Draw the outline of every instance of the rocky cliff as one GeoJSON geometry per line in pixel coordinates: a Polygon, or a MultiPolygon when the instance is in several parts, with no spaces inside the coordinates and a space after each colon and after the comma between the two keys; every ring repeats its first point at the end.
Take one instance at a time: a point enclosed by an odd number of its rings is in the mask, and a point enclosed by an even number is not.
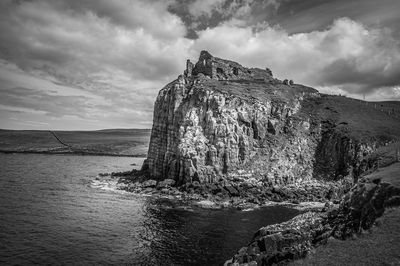
{"type": "MultiPolygon", "coordinates": [[[[241,248],[231,260],[227,261],[225,265],[285,265],[287,262],[305,257],[313,247],[322,244],[334,238],[343,240],[363,231],[371,228],[374,224],[376,219],[382,216],[386,209],[397,207],[400,205],[400,192],[399,181],[400,175],[399,171],[400,167],[400,163],[397,162],[387,167],[376,173],[371,174],[364,177],[344,196],[339,206],[335,207],[329,204],[325,212],[309,212],[299,215],[288,221],[280,224],[269,225],[258,230],[248,246],[241,248]]],[[[396,221],[398,224],[399,216],[396,221]]]]}
{"type": "Polygon", "coordinates": [[[397,176],[400,156],[400,116],[370,103],[341,96],[325,95],[312,88],[286,80],[282,81],[274,78],[270,69],[247,68],[235,62],[218,58],[203,50],[196,64],[187,61],[187,67],[183,74],[160,91],[155,104],[153,126],[148,154],[141,171],[122,173],[121,188],[129,191],[171,195],[215,207],[234,206],[240,208],[247,208],[273,201],[286,201],[296,204],[303,201],[314,201],[327,202],[324,212],[311,212],[303,214],[285,223],[268,226],[259,230],[248,246],[241,249],[227,264],[236,265],[273,265],[303,257],[316,245],[327,241],[329,237],[343,238],[369,228],[387,207],[399,205],[399,185],[393,186],[386,181],[364,179],[365,175],[383,167],[395,163],[395,170],[384,176],[397,176]]]}
{"type": "Polygon", "coordinates": [[[202,51],[197,63],[193,64],[188,60],[185,72],[159,92],[155,105],[152,131],[148,155],[142,169],[148,178],[157,180],[172,179],[179,185],[196,181],[200,183],[212,183],[224,180],[243,181],[261,186],[280,186],[299,183],[310,180],[337,180],[347,176],[356,177],[363,171],[373,166],[373,162],[366,161],[367,156],[373,152],[380,139],[366,138],[355,138],[345,133],[348,122],[342,123],[333,109],[326,105],[334,96],[321,95],[315,89],[274,78],[270,69],[246,68],[235,62],[214,57],[206,51],[202,51]]]}

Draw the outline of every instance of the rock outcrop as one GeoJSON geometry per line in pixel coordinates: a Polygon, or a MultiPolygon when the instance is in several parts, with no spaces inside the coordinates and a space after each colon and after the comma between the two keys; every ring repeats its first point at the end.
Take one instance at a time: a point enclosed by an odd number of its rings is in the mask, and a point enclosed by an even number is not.
{"type": "MultiPolygon", "coordinates": [[[[343,198],[338,208],[332,207],[325,212],[309,212],[299,215],[288,221],[280,224],[270,225],[262,228],[257,231],[249,245],[240,249],[225,265],[278,265],[289,261],[305,257],[314,246],[325,243],[331,237],[343,240],[355,234],[371,228],[377,218],[383,215],[386,208],[400,206],[400,188],[393,184],[366,176],[355,185],[343,198]]],[[[391,172],[390,178],[395,179],[399,177],[399,173],[391,172]]],[[[398,169],[395,165],[391,167],[398,169]]]]}
{"type": "Polygon", "coordinates": [[[316,245],[332,237],[344,239],[350,235],[369,228],[386,207],[399,205],[400,190],[386,182],[362,179],[363,175],[385,165],[393,164],[393,158],[378,155],[381,149],[400,139],[400,124],[398,118],[371,107],[365,102],[338,96],[320,94],[317,90],[286,80],[282,81],[274,78],[270,69],[247,68],[235,62],[215,57],[203,50],[197,63],[193,64],[188,60],[185,72],[159,92],[155,105],[152,131],[148,155],[140,171],[132,171],[120,179],[121,188],[133,192],[158,193],[204,202],[208,205],[231,206],[245,208],[263,204],[268,201],[298,203],[302,201],[312,201],[327,202],[325,212],[311,212],[303,214],[285,223],[264,227],[257,232],[249,245],[239,250],[229,263],[236,265],[272,265],[303,257],[316,245]],[[340,202],[339,208],[331,206],[340,202]]]}
{"type": "Polygon", "coordinates": [[[340,96],[319,94],[317,90],[286,80],[282,81],[274,78],[270,69],[247,68],[235,62],[215,57],[203,50],[196,65],[187,60],[187,69],[159,92],[155,105],[152,131],[148,154],[141,170],[122,173],[119,182],[120,188],[128,191],[167,195],[186,200],[196,201],[208,206],[247,208],[273,201],[297,204],[303,201],[313,201],[326,202],[325,211],[305,213],[285,223],[264,227],[257,232],[248,246],[241,249],[227,264],[237,265],[272,265],[303,257],[317,244],[326,242],[329,237],[343,239],[370,227],[387,207],[400,205],[400,190],[387,182],[363,179],[364,175],[399,160],[399,145],[395,158],[389,147],[400,139],[400,124],[398,118],[380,111],[365,102],[340,96]],[[380,152],[387,153],[383,157],[380,152]]]}
{"type": "Polygon", "coordinates": [[[196,181],[203,183],[213,183],[223,180],[244,180],[260,186],[283,186],[289,184],[296,184],[313,179],[328,180],[336,180],[357,171],[361,161],[373,150],[368,145],[343,140],[340,134],[331,136],[322,122],[314,119],[311,111],[303,107],[304,102],[316,102],[322,97],[315,89],[298,84],[286,83],[274,78],[270,69],[246,68],[235,62],[214,57],[203,50],[197,63],[193,64],[188,59],[186,72],[161,90],[155,103],[153,125],[148,155],[141,170],[147,177],[155,180],[172,179],[179,185],[196,181]],[[330,152],[337,152],[332,161],[330,152]]]}

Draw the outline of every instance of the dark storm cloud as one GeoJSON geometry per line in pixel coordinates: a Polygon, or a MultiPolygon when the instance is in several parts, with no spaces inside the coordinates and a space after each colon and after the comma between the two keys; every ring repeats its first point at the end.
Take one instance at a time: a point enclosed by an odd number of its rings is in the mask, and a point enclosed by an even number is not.
{"type": "Polygon", "coordinates": [[[203,30],[216,27],[226,21],[234,19],[238,19],[242,20],[244,26],[252,26],[258,23],[263,22],[273,17],[280,5],[279,0],[199,0],[176,0],[175,2],[171,2],[169,6],[169,11],[180,16],[182,20],[188,28],[188,38],[198,38],[196,31],[203,30]]]}
{"type": "Polygon", "coordinates": [[[378,2],[374,0],[309,0],[305,1],[299,0],[189,0],[177,0],[169,4],[169,10],[173,13],[179,15],[188,28],[196,30],[205,30],[207,27],[212,28],[232,19],[241,19],[245,26],[250,26],[265,22],[272,26],[279,26],[286,30],[289,34],[322,30],[331,25],[334,20],[343,17],[347,17],[360,22],[368,26],[387,27],[391,27],[395,34],[400,34],[400,17],[397,12],[400,8],[400,2],[396,0],[382,0],[378,2]]]}
{"type": "Polygon", "coordinates": [[[80,96],[60,96],[48,94],[42,91],[38,91],[21,87],[14,87],[16,88],[1,89],[1,96],[0,105],[3,106],[15,107],[17,111],[20,108],[20,112],[40,111],[51,117],[61,117],[66,114],[73,115],[80,117],[84,117],[87,112],[86,109],[91,107],[87,105],[87,98],[80,96]]]}
{"type": "Polygon", "coordinates": [[[323,69],[322,74],[319,78],[320,82],[326,85],[351,84],[359,85],[357,92],[361,92],[368,93],[381,87],[389,87],[400,86],[400,61],[395,63],[397,64],[385,70],[385,66],[377,66],[371,69],[362,70],[356,59],[338,59],[323,69]]]}
{"type": "Polygon", "coordinates": [[[195,60],[201,50],[208,49],[213,55],[232,59],[249,66],[270,67],[278,78],[287,78],[331,92],[368,93],[379,99],[398,99],[400,54],[399,41],[399,1],[383,0],[378,4],[371,0],[294,1],[288,0],[138,0],[84,0],[80,1],[52,0],[14,1],[6,0],[0,2],[0,98],[3,112],[0,119],[6,121],[23,120],[30,110],[37,114],[24,120],[59,126],[73,126],[75,119],[62,120],[72,116],[81,119],[74,127],[85,126],[85,121],[92,123],[91,128],[147,126],[151,120],[154,100],[159,89],[182,73],[187,58],[195,60]],[[51,115],[57,115],[64,124],[51,120],[51,115]]]}
{"type": "Polygon", "coordinates": [[[280,0],[280,5],[275,16],[270,18],[270,23],[277,24],[286,29],[289,33],[308,32],[316,30],[320,30],[327,27],[336,19],[342,17],[348,17],[360,22],[368,26],[384,27],[389,26],[397,33],[400,29],[400,18],[398,14],[400,7],[400,2],[396,0],[382,0],[378,1],[372,0],[354,0],[350,1],[346,0],[310,0],[306,1],[286,0],[280,0]]]}
{"type": "MultiPolygon", "coordinates": [[[[21,83],[28,88],[38,90],[40,86],[31,87],[23,80],[30,80],[32,76],[40,79],[53,81],[55,85],[62,84],[65,91],[78,89],[96,94],[103,102],[109,114],[104,119],[104,123],[108,123],[106,118],[114,114],[136,116],[139,122],[145,117],[150,120],[152,106],[157,92],[165,83],[178,75],[183,69],[190,41],[182,37],[186,32],[185,26],[178,17],[166,11],[169,1],[86,1],[39,0],[35,1],[0,1],[0,58],[4,64],[0,65],[0,70],[8,75],[12,72],[19,73],[14,79],[14,88],[21,83]],[[130,101],[129,110],[120,102],[120,97],[130,101]],[[14,70],[7,69],[6,65],[15,65],[14,70]]],[[[78,105],[79,101],[70,100],[72,104],[78,105]]],[[[90,104],[94,99],[90,98],[86,105],[90,104]]],[[[50,85],[46,83],[46,88],[51,89],[50,85]]],[[[5,93],[0,87],[0,94],[5,93]]],[[[97,108],[102,107],[96,102],[97,108]]],[[[132,127],[136,125],[123,124],[132,127]]]]}
{"type": "Polygon", "coordinates": [[[13,2],[1,2],[0,49],[2,57],[16,63],[22,68],[57,68],[60,75],[71,72],[78,67],[76,75],[87,72],[100,72],[106,68],[116,67],[128,73],[133,77],[138,79],[151,77],[164,78],[179,70],[180,65],[173,57],[179,57],[180,51],[185,45],[185,41],[178,38],[185,34],[185,28],[178,17],[166,12],[166,4],[162,2],[130,1],[118,1],[117,3],[109,1],[65,1],[58,0],[52,1],[13,2]],[[159,60],[163,64],[156,64],[159,60]]]}

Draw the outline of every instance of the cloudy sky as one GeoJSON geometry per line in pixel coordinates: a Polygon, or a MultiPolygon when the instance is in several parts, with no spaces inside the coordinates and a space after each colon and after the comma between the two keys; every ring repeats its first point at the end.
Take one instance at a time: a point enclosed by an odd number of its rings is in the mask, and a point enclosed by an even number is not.
{"type": "Polygon", "coordinates": [[[246,66],[271,68],[275,76],[281,79],[290,78],[296,82],[312,86],[325,93],[344,94],[352,97],[363,98],[364,93],[367,100],[400,100],[400,0],[325,0],[117,0],[1,0],[0,5],[0,128],[19,129],[80,129],[85,130],[109,128],[151,128],[154,99],[163,86],[183,72],[186,59],[196,60],[201,50],[207,50],[216,56],[237,61],[246,66]]]}

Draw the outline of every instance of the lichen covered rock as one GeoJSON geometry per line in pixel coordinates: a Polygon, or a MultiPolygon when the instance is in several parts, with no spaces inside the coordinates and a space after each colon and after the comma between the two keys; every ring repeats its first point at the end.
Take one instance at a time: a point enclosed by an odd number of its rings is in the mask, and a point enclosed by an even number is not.
{"type": "Polygon", "coordinates": [[[317,90],[299,85],[288,86],[273,78],[269,70],[247,69],[236,63],[216,58],[207,53],[202,53],[194,69],[191,63],[185,72],[186,76],[182,76],[162,89],[156,99],[152,132],[148,156],[143,167],[151,178],[159,180],[168,178],[176,180],[178,184],[196,181],[203,183],[210,183],[218,181],[222,177],[230,179],[237,178],[255,178],[256,182],[277,185],[300,182],[311,178],[314,161],[314,153],[319,135],[316,127],[312,127],[307,121],[301,121],[297,115],[304,97],[318,97],[317,90]],[[229,67],[240,70],[236,80],[230,76],[222,81],[215,70],[224,67],[225,74],[229,67]]]}
{"type": "Polygon", "coordinates": [[[325,103],[337,100],[318,93],[315,89],[298,84],[283,82],[273,77],[272,73],[269,69],[247,68],[235,62],[215,57],[203,50],[197,63],[187,62],[187,70],[174,81],[165,86],[159,93],[155,105],[152,131],[148,154],[140,174],[148,179],[160,180],[169,179],[175,180],[177,186],[194,182],[205,184],[227,182],[237,187],[244,183],[264,188],[283,187],[288,185],[303,186],[305,182],[316,180],[320,182],[347,180],[355,181],[361,173],[375,166],[375,161],[367,158],[377,147],[376,143],[367,139],[353,138],[346,130],[347,122],[340,121],[338,112],[325,103]]]}

